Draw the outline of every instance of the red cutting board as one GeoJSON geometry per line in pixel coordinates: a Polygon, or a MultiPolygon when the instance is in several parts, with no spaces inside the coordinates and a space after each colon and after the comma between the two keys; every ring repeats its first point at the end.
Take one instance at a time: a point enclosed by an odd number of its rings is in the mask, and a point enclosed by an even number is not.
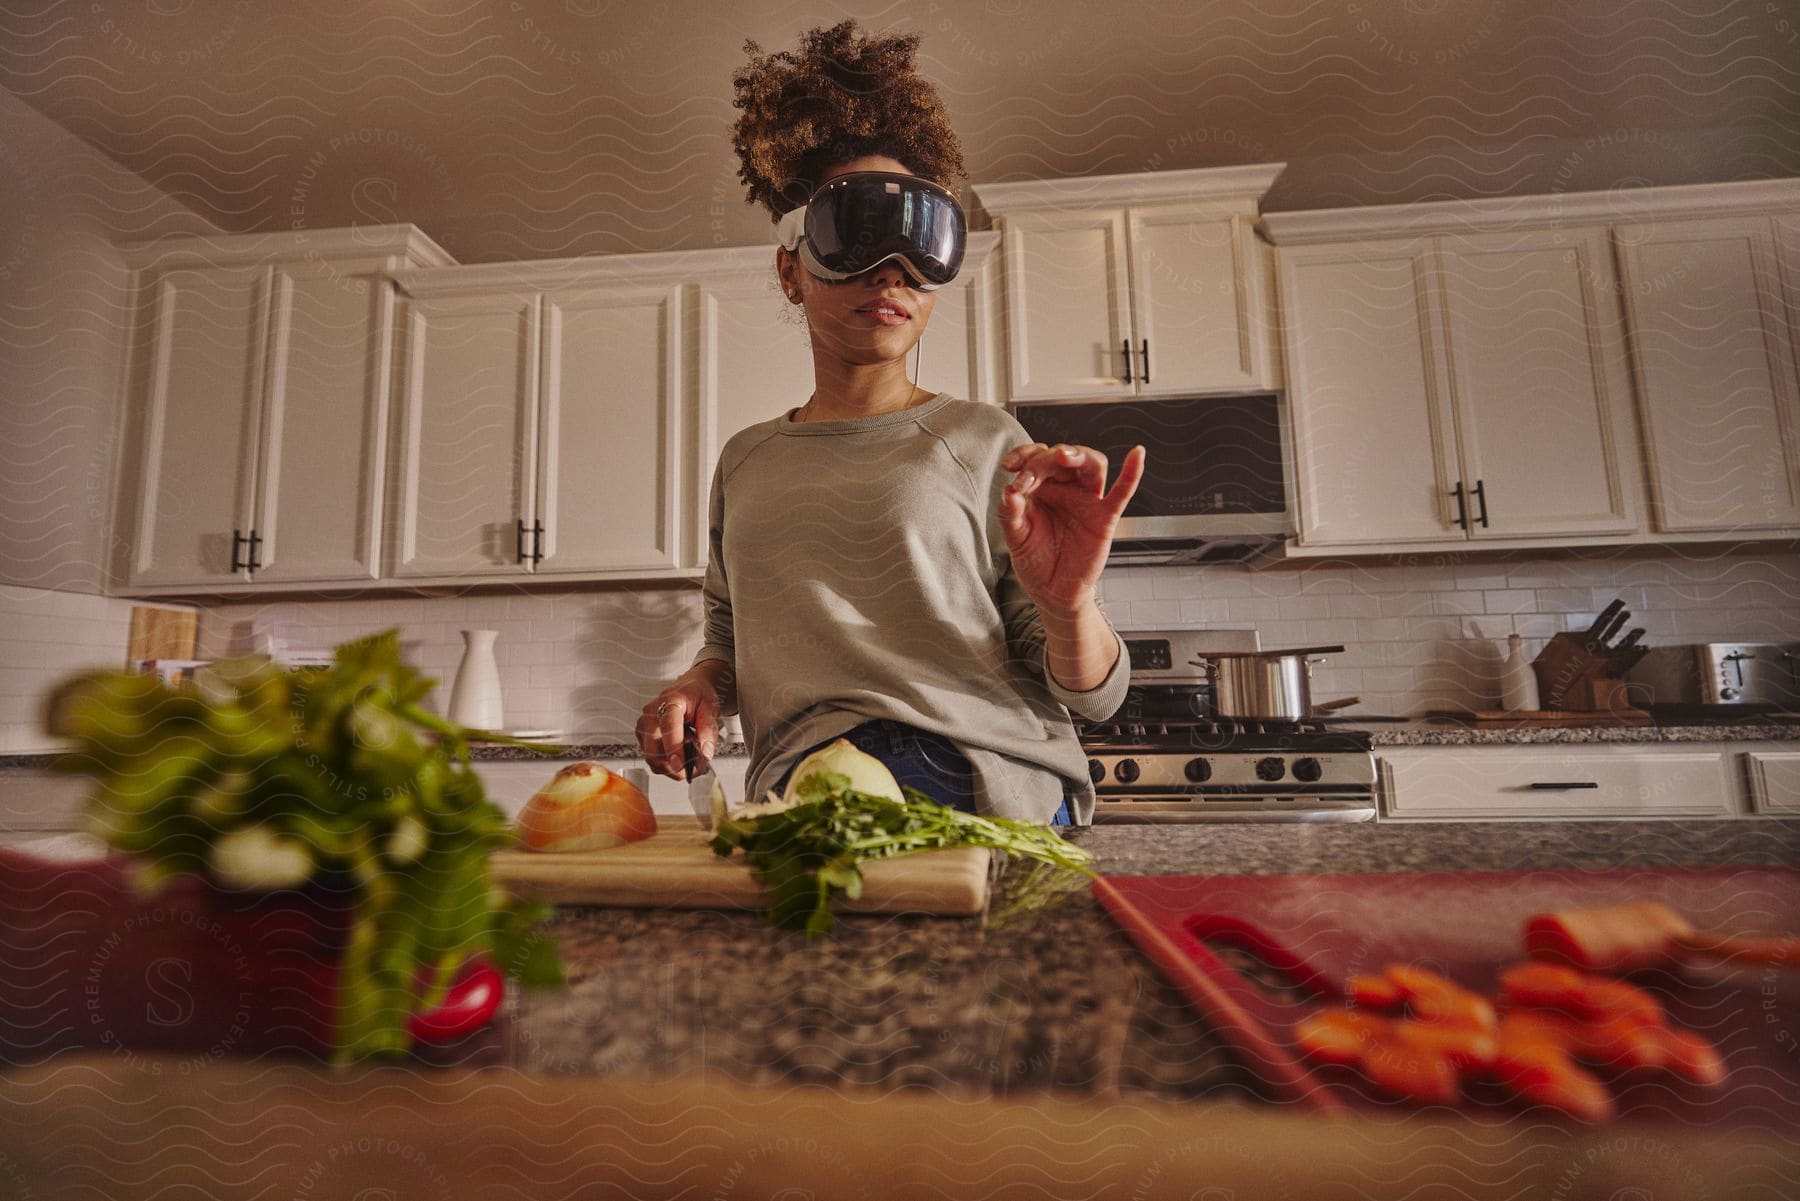
{"type": "MultiPolygon", "coordinates": [[[[1093,884],[1096,897],[1275,1097],[1327,1109],[1387,1104],[1344,1069],[1313,1070],[1296,1054],[1293,1027],[1311,1012],[1343,1004],[1337,991],[1348,977],[1403,962],[1428,968],[1492,998],[1499,970],[1522,959],[1522,926],[1531,913],[1653,899],[1670,904],[1701,930],[1738,934],[1800,934],[1800,870],[1722,868],[1233,877],[1103,877],[1093,884]]],[[[1672,1023],[1710,1039],[1724,1056],[1730,1074],[1721,1089],[1701,1090],[1659,1073],[1614,1082],[1620,1115],[1706,1124],[1800,1127],[1800,971],[1754,966],[1692,965],[1633,974],[1630,979],[1661,999],[1672,1023]]],[[[1518,1106],[1476,1086],[1468,1103],[1478,1108],[1518,1106]]]]}

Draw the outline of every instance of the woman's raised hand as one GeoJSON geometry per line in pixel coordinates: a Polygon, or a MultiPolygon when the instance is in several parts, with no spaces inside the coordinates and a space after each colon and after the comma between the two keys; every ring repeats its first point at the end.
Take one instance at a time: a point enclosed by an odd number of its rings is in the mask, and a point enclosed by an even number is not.
{"type": "Polygon", "coordinates": [[[1127,454],[1111,490],[1106,489],[1107,458],[1089,447],[1032,443],[1013,448],[1001,460],[1001,468],[1017,473],[1003,493],[998,513],[1017,579],[1041,610],[1066,613],[1079,609],[1092,594],[1104,566],[1118,520],[1134,494],[1143,474],[1146,450],[1138,445],[1127,454]]]}

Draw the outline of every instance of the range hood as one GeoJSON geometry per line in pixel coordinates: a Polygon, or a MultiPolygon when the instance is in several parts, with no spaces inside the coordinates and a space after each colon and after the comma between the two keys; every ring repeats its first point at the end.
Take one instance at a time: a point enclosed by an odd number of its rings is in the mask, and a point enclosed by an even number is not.
{"type": "Polygon", "coordinates": [[[1106,563],[1108,568],[1147,566],[1178,566],[1223,563],[1257,564],[1282,559],[1286,535],[1284,531],[1260,534],[1226,534],[1214,536],[1131,538],[1115,538],[1106,563]]]}

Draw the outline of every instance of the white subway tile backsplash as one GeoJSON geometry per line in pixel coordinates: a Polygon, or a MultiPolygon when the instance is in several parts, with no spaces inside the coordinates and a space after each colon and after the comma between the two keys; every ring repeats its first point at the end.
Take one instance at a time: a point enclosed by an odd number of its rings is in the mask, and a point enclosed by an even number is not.
{"type": "MultiPolygon", "coordinates": [[[[1115,570],[1104,575],[1101,590],[1109,617],[1121,628],[1245,626],[1259,630],[1265,648],[1341,644],[1349,648],[1315,670],[1316,696],[1363,695],[1366,713],[1411,713],[1424,708],[1495,704],[1499,658],[1508,633],[1519,632],[1530,656],[1556,631],[1587,628],[1600,605],[1620,595],[1650,643],[1725,638],[1800,640],[1800,553],[1607,553],[1606,557],[1397,563],[1332,560],[1256,569],[1233,565],[1115,570]]],[[[327,649],[350,638],[398,625],[412,662],[440,683],[432,702],[440,712],[462,652],[462,628],[497,628],[496,656],[501,671],[508,724],[628,737],[642,703],[689,664],[700,643],[701,597],[693,588],[646,587],[634,590],[231,604],[208,608],[200,625],[207,653],[250,650],[256,631],[270,632],[289,649],[327,649]]],[[[131,601],[0,588],[0,732],[34,723],[43,690],[69,670],[122,664],[131,601]]]]}
{"type": "Polygon", "coordinates": [[[1595,604],[1593,590],[1588,588],[1551,587],[1536,589],[1536,612],[1594,612],[1600,607],[1595,604]]]}
{"type": "Polygon", "coordinates": [[[1484,611],[1489,614],[1518,614],[1535,612],[1536,606],[1535,591],[1527,589],[1496,589],[1482,592],[1484,611]]]}

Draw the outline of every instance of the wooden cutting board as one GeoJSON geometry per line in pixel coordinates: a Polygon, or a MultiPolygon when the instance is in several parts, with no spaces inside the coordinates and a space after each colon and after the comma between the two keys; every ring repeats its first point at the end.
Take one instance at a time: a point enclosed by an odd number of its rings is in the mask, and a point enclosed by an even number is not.
{"type": "MultiPolygon", "coordinates": [[[[564,853],[499,851],[490,858],[492,878],[521,895],[556,903],[640,907],[759,909],[769,905],[768,893],[753,877],[740,853],[724,859],[714,854],[696,817],[658,815],[658,832],[649,839],[608,850],[564,853]]],[[[863,866],[863,895],[856,900],[839,899],[836,907],[845,912],[916,913],[963,916],[983,913],[988,901],[992,852],[979,847],[917,853],[863,866]]]]}
{"type": "Polygon", "coordinates": [[[195,657],[197,629],[197,611],[164,609],[135,605],[131,611],[127,655],[128,662],[146,659],[191,660],[195,657]]]}

